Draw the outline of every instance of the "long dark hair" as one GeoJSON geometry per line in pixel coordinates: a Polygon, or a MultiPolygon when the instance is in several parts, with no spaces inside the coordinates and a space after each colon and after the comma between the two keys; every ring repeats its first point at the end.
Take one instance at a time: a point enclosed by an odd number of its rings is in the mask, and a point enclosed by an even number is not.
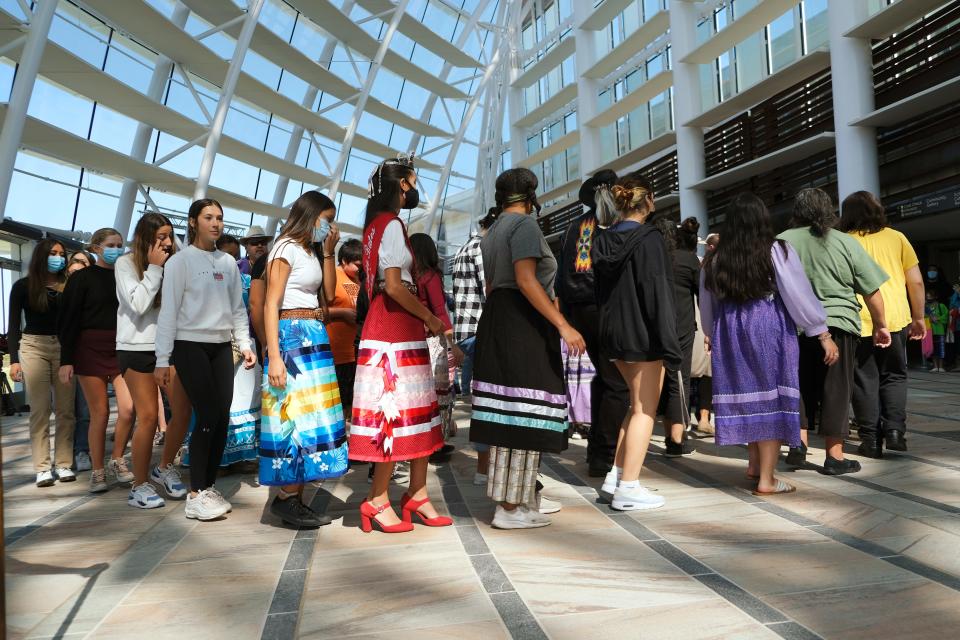
{"type": "MultiPolygon", "coordinates": [[[[716,249],[708,254],[704,261],[706,287],[719,298],[741,303],[766,297],[775,291],[774,272],[771,250],[775,237],[770,216],[762,200],[752,193],[741,193],[734,197],[726,209],[726,219],[723,233],[716,249]]],[[[787,250],[781,243],[781,249],[787,250]]]]}
{"type": "Polygon", "coordinates": [[[880,201],[870,192],[861,190],[851,194],[844,199],[841,209],[841,218],[837,228],[842,231],[857,233],[861,235],[869,235],[883,230],[888,224],[884,208],[880,201]]]}
{"type": "Polygon", "coordinates": [[[669,254],[673,254],[678,248],[678,236],[676,223],[667,216],[662,216],[655,219],[652,223],[655,228],[662,234],[669,254]]]}
{"type": "Polygon", "coordinates": [[[379,213],[386,211],[398,212],[403,206],[403,192],[400,185],[401,181],[409,178],[415,174],[415,170],[412,161],[408,161],[392,159],[381,162],[370,176],[369,187],[364,226],[365,229],[379,213]]]}
{"type": "MultiPolygon", "coordinates": [[[[169,226],[173,235],[173,226],[170,220],[163,214],[152,212],[147,212],[138,221],[134,231],[132,254],[132,258],[139,277],[142,278],[148,266],[148,255],[151,248],[155,244],[157,231],[165,226],[169,226]]],[[[157,291],[154,301],[154,307],[159,307],[161,300],[161,292],[157,291]]],[[[176,252],[176,242],[172,241],[170,255],[176,252]]]]}
{"type": "Polygon", "coordinates": [[[320,216],[323,212],[335,208],[334,202],[327,196],[315,190],[304,192],[292,205],[290,212],[278,238],[277,243],[284,239],[298,243],[309,252],[313,252],[313,231],[320,216]]]}
{"type": "Polygon", "coordinates": [[[699,221],[694,217],[688,217],[682,221],[676,230],[677,244],[680,249],[686,251],[696,251],[697,246],[699,239],[698,233],[700,226],[699,221]]]}
{"type": "MultiPolygon", "coordinates": [[[[65,246],[61,241],[51,238],[47,238],[40,241],[34,249],[29,266],[27,279],[28,301],[32,309],[41,312],[48,311],[48,294],[47,279],[48,273],[47,260],[54,247],[58,246],[66,253],[65,246]]],[[[61,290],[65,281],[65,268],[56,274],[56,290],[61,290]]]]}
{"type": "Polygon", "coordinates": [[[187,234],[188,244],[193,244],[197,233],[196,227],[200,213],[208,206],[216,206],[223,214],[223,207],[217,200],[210,198],[195,200],[190,206],[188,213],[188,232],[187,234]],[[193,225],[189,224],[192,219],[193,225]]]}
{"type": "Polygon", "coordinates": [[[416,233],[409,236],[409,240],[415,262],[416,272],[421,275],[425,274],[429,271],[433,271],[442,277],[442,270],[440,266],[440,259],[436,245],[432,238],[427,234],[423,233],[416,233]]]}
{"type": "Polygon", "coordinates": [[[495,182],[495,205],[492,211],[495,218],[501,214],[505,207],[520,203],[529,203],[539,214],[541,207],[537,199],[536,192],[538,185],[537,176],[527,168],[513,168],[500,173],[495,182]]]}
{"type": "Polygon", "coordinates": [[[825,191],[817,188],[806,188],[799,191],[795,197],[794,207],[790,223],[791,228],[809,227],[812,234],[817,237],[825,237],[829,231],[837,222],[837,218],[831,198],[825,191]]]}

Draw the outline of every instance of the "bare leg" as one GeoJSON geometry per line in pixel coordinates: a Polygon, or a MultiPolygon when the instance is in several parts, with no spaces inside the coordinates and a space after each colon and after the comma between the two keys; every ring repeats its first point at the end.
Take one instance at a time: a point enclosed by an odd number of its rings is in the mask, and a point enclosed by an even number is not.
{"type": "Polygon", "coordinates": [[[161,457],[161,467],[166,468],[167,464],[172,464],[185,439],[190,420],[192,408],[190,401],[174,369],[166,390],[171,410],[171,419],[168,425],[161,457]]]}
{"type": "Polygon", "coordinates": [[[93,470],[100,470],[105,468],[105,441],[107,424],[109,416],[109,409],[106,378],[91,376],[79,375],[76,376],[88,406],[90,415],[89,432],[89,438],[90,452],[93,470]]]}
{"type": "Polygon", "coordinates": [[[808,446],[808,430],[806,427],[802,427],[800,432],[801,438],[803,445],[808,446]]]}
{"type": "Polygon", "coordinates": [[[762,492],[774,491],[778,482],[774,475],[775,469],[779,455],[781,444],[779,440],[764,440],[753,444],[758,451],[760,476],[757,489],[762,492]]]}
{"type": "Polygon", "coordinates": [[[163,403],[163,397],[162,392],[158,389],[157,397],[158,409],[158,428],[161,433],[165,433],[167,429],[167,423],[165,409],[163,403]]]}
{"type": "MultiPolygon", "coordinates": [[[[129,439],[133,424],[134,411],[133,400],[125,382],[121,376],[115,376],[111,379],[114,389],[118,413],[116,422],[112,458],[118,459],[123,457],[128,439],[129,439]]],[[[152,405],[156,403],[151,400],[152,405]]]]}
{"type": "Polygon", "coordinates": [[[844,460],[843,447],[843,438],[827,437],[825,438],[826,446],[826,455],[837,460],[844,460]]]}
{"type": "MultiPolygon", "coordinates": [[[[123,378],[131,395],[136,411],[137,427],[134,431],[132,445],[132,456],[134,479],[134,486],[147,482],[152,454],[153,439],[158,425],[158,407],[157,400],[158,388],[152,374],[138,372],[128,369],[123,378]]],[[[116,452],[116,447],[117,437],[114,448],[116,452]]]]}
{"type": "MultiPolygon", "coordinates": [[[[389,502],[388,488],[393,474],[394,462],[380,462],[374,463],[374,472],[373,479],[370,491],[367,496],[367,500],[378,507],[389,502]]],[[[396,524],[401,521],[393,509],[386,509],[377,517],[381,524],[390,525],[396,524]]],[[[413,465],[411,463],[411,483],[412,481],[412,469],[413,465]]]]}
{"type": "Polygon", "coordinates": [[[682,443],[683,439],[684,429],[684,425],[681,423],[675,423],[670,425],[669,430],[669,436],[672,441],[676,443],[682,443]]]}
{"type": "Polygon", "coordinates": [[[761,473],[760,468],[761,467],[760,460],[760,453],[758,447],[758,443],[753,442],[748,444],[748,466],[747,473],[748,477],[755,478],[759,478],[761,473]]]}
{"type": "Polygon", "coordinates": [[[647,451],[654,424],[658,401],[663,379],[663,370],[662,361],[635,363],[615,361],[615,364],[629,385],[631,404],[628,413],[622,442],[617,448],[622,451],[622,482],[631,482],[638,479],[647,451]]]}
{"type": "MultiPolygon", "coordinates": [[[[423,457],[410,461],[410,477],[407,493],[413,500],[422,500],[428,497],[426,485],[429,457],[423,457]]],[[[427,518],[433,518],[439,516],[432,504],[428,502],[421,507],[419,511],[427,518]]]]}
{"type": "Polygon", "coordinates": [[[486,475],[489,469],[490,455],[489,449],[482,452],[478,452],[477,459],[477,473],[486,475]]]}

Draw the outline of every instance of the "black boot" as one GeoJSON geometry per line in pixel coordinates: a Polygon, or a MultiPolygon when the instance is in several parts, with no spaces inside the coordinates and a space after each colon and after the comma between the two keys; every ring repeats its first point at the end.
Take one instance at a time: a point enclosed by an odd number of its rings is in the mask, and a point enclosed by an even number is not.
{"type": "Polygon", "coordinates": [[[858,448],[858,454],[862,456],[875,459],[879,459],[883,457],[883,445],[882,440],[872,436],[861,436],[861,442],[858,448]]]}
{"type": "Polygon", "coordinates": [[[885,443],[887,449],[893,451],[907,451],[906,437],[902,431],[891,430],[884,435],[885,443]]]}

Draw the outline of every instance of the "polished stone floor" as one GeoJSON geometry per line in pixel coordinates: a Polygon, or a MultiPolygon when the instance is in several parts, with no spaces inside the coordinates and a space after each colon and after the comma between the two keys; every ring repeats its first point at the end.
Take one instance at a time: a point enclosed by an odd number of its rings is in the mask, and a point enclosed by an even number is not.
{"type": "MultiPolygon", "coordinates": [[[[744,474],[745,449],[696,441],[697,454],[677,461],[661,457],[662,437],[655,436],[643,481],[667,498],[664,509],[620,515],[596,501],[599,480],[587,478],[583,441],[573,441],[565,454],[546,458],[543,470],[547,494],[565,505],[549,528],[526,531],[491,530],[492,506],[471,482],[475,463],[461,429],[452,463],[431,468],[430,483],[438,508],[454,516],[457,526],[398,535],[362,534],[356,508],[367,489],[365,466],[315,492],[314,505],[338,516],[331,526],[299,532],[283,528],[265,511],[269,493],[250,476],[225,476],[219,484],[235,506],[227,519],[203,524],[184,518],[182,501],[149,512],[127,507],[123,488],[94,497],[86,493],[88,473],[77,482],[39,490],[33,485],[25,418],[3,419],[7,638],[344,638],[607,638],[748,639],[752,638],[913,639],[958,637],[960,626],[960,374],[915,373],[910,382],[909,453],[866,461],[860,474],[836,478],[820,475],[814,467],[781,475],[800,488],[796,494],[762,499],[751,496],[744,474]]],[[[810,461],[822,463],[822,450],[815,441],[810,461]]],[[[396,504],[404,487],[394,486],[396,504]]]]}

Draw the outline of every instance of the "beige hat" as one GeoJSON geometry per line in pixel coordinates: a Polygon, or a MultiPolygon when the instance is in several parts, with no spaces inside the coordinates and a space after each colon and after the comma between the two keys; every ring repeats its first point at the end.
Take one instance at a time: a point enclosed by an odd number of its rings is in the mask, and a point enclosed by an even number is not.
{"type": "Polygon", "coordinates": [[[262,238],[271,239],[272,236],[266,234],[262,226],[254,225],[249,228],[244,236],[240,238],[241,244],[245,244],[248,241],[257,238],[262,238]]]}

